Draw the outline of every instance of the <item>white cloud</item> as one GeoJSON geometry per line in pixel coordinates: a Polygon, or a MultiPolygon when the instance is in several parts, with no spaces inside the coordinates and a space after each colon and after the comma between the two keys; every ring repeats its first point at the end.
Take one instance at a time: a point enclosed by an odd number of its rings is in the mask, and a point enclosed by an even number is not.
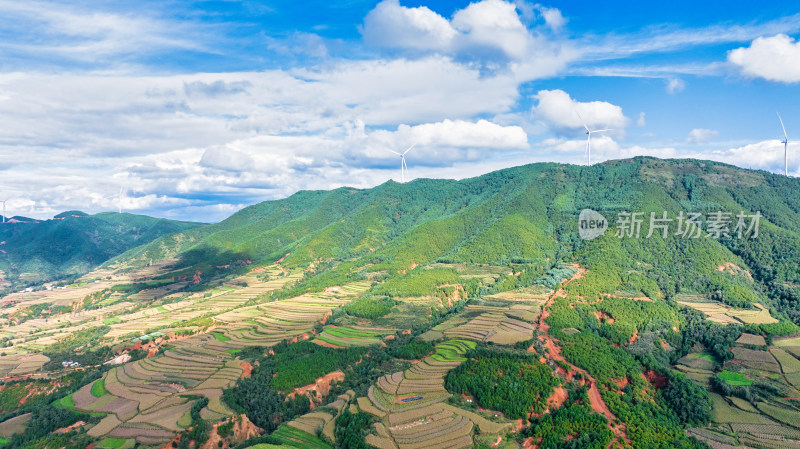
{"type": "Polygon", "coordinates": [[[685,89],[685,83],[682,79],[678,78],[669,78],[665,80],[666,84],[666,89],[669,94],[673,95],[682,91],[685,89]]]}
{"type": "Polygon", "coordinates": [[[577,130],[583,129],[584,125],[581,118],[590,129],[611,128],[617,131],[623,131],[627,124],[628,120],[624,115],[621,107],[607,102],[600,101],[580,102],[571,98],[568,93],[561,90],[541,90],[535,96],[539,103],[533,108],[534,116],[547,122],[557,131],[577,130]]]}
{"type": "Polygon", "coordinates": [[[771,37],[760,37],[752,41],[750,47],[743,47],[732,50],[728,53],[728,61],[736,66],[744,76],[754,78],[761,78],[771,81],[790,83],[800,82],[800,41],[796,42],[790,37],[784,34],[779,34],[771,37]]]}
{"type": "Polygon", "coordinates": [[[485,48],[488,51],[500,49],[507,56],[513,59],[519,60],[525,57],[532,42],[530,34],[520,20],[514,5],[502,0],[484,0],[471,4],[453,15],[452,24],[461,34],[461,40],[458,44],[463,48],[468,48],[475,52],[485,48]]]}
{"type": "Polygon", "coordinates": [[[139,56],[153,54],[167,49],[204,50],[205,35],[209,34],[208,30],[196,24],[167,20],[149,16],[143,11],[128,14],[83,7],[79,5],[60,2],[0,0],[0,12],[6,32],[15,33],[17,40],[3,43],[5,51],[33,54],[41,61],[51,57],[64,58],[94,65],[121,56],[139,56]]]}
{"type": "Polygon", "coordinates": [[[687,138],[687,142],[694,143],[702,143],[707,142],[712,139],[718,136],[719,132],[715,130],[701,128],[697,128],[690,131],[687,138]]]}
{"type": "Polygon", "coordinates": [[[609,34],[601,36],[590,34],[583,37],[581,46],[585,58],[593,60],[602,60],[624,58],[639,54],[670,52],[688,48],[727,43],[738,43],[755,39],[761,36],[781,33],[790,34],[800,31],[800,13],[762,22],[754,22],[746,25],[716,24],[695,28],[682,27],[675,25],[649,25],[634,33],[616,34],[609,34]]]}
{"type": "MultiPolygon", "coordinates": [[[[529,80],[552,75],[565,68],[568,63],[576,57],[577,53],[566,40],[554,40],[546,38],[537,28],[530,29],[525,26],[514,4],[504,0],[481,0],[455,12],[450,20],[423,6],[414,8],[404,7],[396,0],[384,0],[367,14],[362,30],[365,42],[372,46],[406,50],[412,53],[429,52],[478,63],[492,71],[504,68],[521,80],[529,80]]],[[[564,25],[564,19],[557,9],[524,4],[521,12],[537,10],[544,18],[546,26],[556,29],[564,25]]]]}
{"type": "Polygon", "coordinates": [[[636,123],[638,127],[645,127],[647,124],[645,114],[646,116],[645,112],[640,112],[636,123]]]}
{"type": "MultiPolygon", "coordinates": [[[[347,184],[357,187],[374,186],[393,175],[394,156],[384,150],[420,142],[408,164],[445,170],[464,161],[489,161],[500,153],[527,151],[527,136],[523,129],[510,123],[499,124],[471,117],[504,113],[518,100],[515,81],[503,76],[487,77],[441,56],[415,60],[344,62],[324,69],[249,73],[201,74],[153,77],[82,75],[0,74],[0,89],[6,98],[0,102],[0,159],[13,162],[2,167],[3,184],[27,205],[19,213],[44,218],[65,209],[83,209],[89,212],[117,209],[117,201],[106,197],[116,195],[122,183],[132,188],[123,205],[124,209],[183,219],[204,210],[222,202],[238,205],[287,196],[301,189],[327,189],[347,184]],[[468,90],[476,95],[461,95],[468,90]]],[[[415,168],[413,176],[435,173],[415,168]]]]}
{"type": "Polygon", "coordinates": [[[548,7],[544,6],[540,4],[535,5],[536,10],[537,9],[544,19],[546,24],[554,31],[558,31],[567,23],[567,19],[563,17],[560,10],[556,8],[548,7]]]}
{"type": "Polygon", "coordinates": [[[415,144],[421,147],[429,146],[453,148],[498,150],[508,150],[512,149],[523,150],[528,148],[528,142],[527,135],[520,126],[502,126],[482,119],[475,122],[445,120],[441,122],[421,124],[416,126],[400,125],[394,133],[380,130],[372,133],[369,137],[383,147],[389,146],[398,149],[405,145],[415,144]]]}
{"type": "Polygon", "coordinates": [[[450,25],[448,20],[424,6],[413,8],[404,7],[400,5],[398,0],[384,0],[366,15],[362,32],[365,40],[372,45],[393,48],[407,48],[421,50],[439,50],[449,48],[458,32],[450,25]]]}
{"type": "MultiPolygon", "coordinates": [[[[769,171],[783,173],[784,165],[784,146],[779,140],[767,140],[733,148],[712,151],[709,159],[712,159],[746,168],[761,169],[769,171]]],[[[788,165],[790,174],[794,173],[794,177],[800,175],[800,158],[793,157],[800,152],[800,142],[796,143],[790,142],[788,147],[789,152],[788,165]]]]}
{"type": "Polygon", "coordinates": [[[212,147],[205,150],[199,164],[204,167],[233,171],[245,171],[253,168],[255,161],[250,155],[229,146],[223,147],[212,147]]]}

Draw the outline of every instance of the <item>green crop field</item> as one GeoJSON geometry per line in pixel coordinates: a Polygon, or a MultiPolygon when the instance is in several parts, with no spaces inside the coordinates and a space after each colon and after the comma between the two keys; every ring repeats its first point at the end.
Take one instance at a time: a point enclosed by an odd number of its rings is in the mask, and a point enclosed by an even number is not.
{"type": "Polygon", "coordinates": [[[727,384],[734,386],[751,385],[753,382],[753,380],[748,378],[744,375],[740,373],[736,373],[724,370],[716,376],[727,384]]]}
{"type": "Polygon", "coordinates": [[[95,381],[91,389],[91,394],[95,397],[100,398],[108,393],[105,387],[105,379],[100,379],[95,381]]]}
{"type": "Polygon", "coordinates": [[[219,332],[214,332],[210,334],[212,335],[219,341],[223,343],[229,341],[231,338],[219,332]]]}

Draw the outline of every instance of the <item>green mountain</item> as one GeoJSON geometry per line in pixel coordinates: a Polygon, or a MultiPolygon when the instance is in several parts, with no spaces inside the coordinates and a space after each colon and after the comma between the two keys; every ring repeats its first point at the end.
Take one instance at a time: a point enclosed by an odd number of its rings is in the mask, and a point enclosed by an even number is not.
{"type": "Polygon", "coordinates": [[[421,179],[402,185],[391,181],[371,189],[342,188],[330,191],[302,191],[284,200],[264,202],[244,209],[223,222],[166,236],[129,251],[108,263],[115,266],[144,266],[154,261],[178,257],[184,266],[207,271],[218,265],[240,260],[267,262],[282,259],[287,267],[314,266],[317,273],[331,279],[377,272],[388,278],[402,275],[418,265],[442,262],[482,264],[535,263],[541,271],[560,263],[577,262],[589,267],[596,293],[647,286],[668,297],[680,292],[716,293],[727,303],[736,305],[773,299],[774,305],[800,323],[800,180],[709,161],[640,158],[612,161],[590,167],[543,163],[512,168],[461,181],[421,179]],[[578,238],[578,213],[588,207],[604,215],[612,226],[604,236],[587,242],[578,238]],[[623,212],[642,212],[641,238],[616,238],[617,219],[623,212]],[[675,236],[679,214],[700,213],[703,218],[703,238],[675,236]],[[760,214],[758,238],[736,238],[737,214],[760,214]],[[728,213],[730,238],[705,238],[707,222],[719,211],[728,213]],[[659,218],[665,212],[673,220],[666,240],[659,230],[647,239],[651,211],[659,218]],[[752,283],[727,268],[728,263],[752,274],[756,282],[752,283]]]}
{"type": "Polygon", "coordinates": [[[39,221],[15,217],[0,227],[0,268],[4,282],[0,285],[0,289],[16,288],[21,286],[60,278],[80,276],[109,259],[131,248],[150,242],[163,235],[198,228],[198,223],[175,221],[125,213],[103,213],[91,215],[78,211],[68,211],[57,215],[51,220],[39,221]]]}
{"type": "MultiPolygon", "coordinates": [[[[46,371],[50,377],[24,380],[0,391],[0,429],[11,435],[8,447],[164,447],[200,447],[215,433],[231,447],[518,447],[521,443],[543,448],[704,449],[711,447],[800,447],[800,386],[800,180],[706,161],[635,158],[586,167],[535,163],[460,181],[420,179],[406,184],[390,182],[374,188],[305,192],[248,207],[223,222],[164,235],[104,262],[100,268],[123,272],[168,260],[174,265],[150,269],[133,284],[114,280],[71,287],[6,304],[0,365],[14,376],[46,371]],[[231,430],[240,415],[265,431],[244,442],[231,430]],[[93,427],[59,435],[52,433],[81,420],[93,427]],[[331,377],[330,391],[297,392],[331,377]],[[133,359],[121,367],[102,363],[124,353],[133,359]],[[31,390],[48,392],[20,402],[31,390]]],[[[95,219],[69,211],[60,224],[95,219]]]]}

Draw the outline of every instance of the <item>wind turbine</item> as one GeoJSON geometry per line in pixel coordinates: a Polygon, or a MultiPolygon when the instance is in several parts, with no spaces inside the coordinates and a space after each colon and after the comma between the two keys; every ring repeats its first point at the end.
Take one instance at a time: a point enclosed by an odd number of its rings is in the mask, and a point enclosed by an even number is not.
{"type": "Polygon", "coordinates": [[[3,211],[2,214],[3,218],[2,219],[2,223],[5,224],[6,220],[6,202],[9,200],[7,199],[6,199],[2,201],[3,207],[2,206],[3,211]]]}
{"type": "Polygon", "coordinates": [[[124,186],[121,186],[118,195],[112,195],[104,197],[108,199],[113,198],[118,198],[118,213],[122,214],[122,201],[124,189],[124,186]]]}
{"type": "Polygon", "coordinates": [[[788,140],[788,136],[786,132],[785,127],[782,121],[780,114],[776,112],[777,115],[781,124],[784,135],[784,140],[780,142],[784,144],[784,152],[785,172],[785,176],[788,176],[788,158],[787,154],[788,140]]]}
{"type": "Polygon", "coordinates": [[[576,109],[575,112],[579,117],[583,125],[586,130],[587,140],[586,148],[587,162],[587,166],[591,166],[590,144],[591,136],[593,133],[597,133],[609,131],[613,129],[590,130],[576,109]]]}
{"type": "Polygon", "coordinates": [[[416,144],[416,143],[412,145],[402,153],[398,153],[398,152],[391,150],[387,150],[389,151],[401,157],[401,183],[404,183],[404,179],[405,175],[407,172],[407,167],[406,163],[405,156],[416,144]]]}

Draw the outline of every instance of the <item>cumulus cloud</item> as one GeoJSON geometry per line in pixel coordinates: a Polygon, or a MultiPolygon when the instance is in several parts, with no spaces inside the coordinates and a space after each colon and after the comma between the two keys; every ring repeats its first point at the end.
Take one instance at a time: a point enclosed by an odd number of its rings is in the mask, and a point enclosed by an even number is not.
{"type": "Polygon", "coordinates": [[[694,143],[700,143],[707,142],[712,139],[718,136],[719,132],[715,130],[701,128],[697,128],[690,131],[687,138],[687,142],[694,143]]]}
{"type": "MultiPolygon", "coordinates": [[[[368,146],[401,149],[405,146],[415,144],[419,147],[432,149],[439,148],[473,150],[477,149],[496,150],[523,150],[528,148],[528,138],[524,130],[518,126],[502,126],[486,120],[480,120],[473,122],[458,120],[445,120],[440,122],[422,124],[414,126],[400,125],[396,131],[376,130],[367,137],[369,141],[368,146]]],[[[481,154],[472,152],[474,157],[481,154]]],[[[439,165],[445,161],[439,161],[435,163],[439,165]]],[[[455,158],[460,157],[451,152],[455,158]]]]}
{"type": "Polygon", "coordinates": [[[728,53],[728,61],[737,67],[745,77],[762,78],[771,81],[790,83],[800,82],[800,41],[796,42],[790,37],[784,34],[779,34],[771,37],[760,37],[752,41],[750,47],[743,47],[732,50],[728,53]]]}
{"type": "Polygon", "coordinates": [[[384,0],[368,13],[364,21],[362,32],[366,41],[373,45],[392,48],[406,48],[422,50],[438,50],[449,48],[457,34],[456,30],[450,25],[449,21],[435,12],[424,6],[414,8],[404,7],[400,5],[398,0],[384,0]]]}
{"type": "MultiPolygon", "coordinates": [[[[450,20],[425,7],[404,7],[396,0],[384,0],[368,13],[361,31],[366,43],[378,47],[406,50],[414,52],[427,51],[463,59],[482,61],[493,67],[496,62],[515,62],[512,70],[520,76],[529,79],[557,72],[578,55],[565,41],[548,40],[538,31],[525,26],[515,5],[505,0],[481,0],[456,11],[450,20]]],[[[521,12],[536,10],[544,19],[546,26],[552,29],[558,29],[566,23],[559,10],[538,5],[522,4],[521,12]]]]}
{"type": "Polygon", "coordinates": [[[531,44],[531,37],[527,30],[520,20],[514,5],[502,0],[484,0],[469,5],[465,8],[456,12],[453,17],[452,24],[461,34],[460,46],[478,51],[483,48],[487,52],[499,49],[507,56],[513,59],[521,59],[526,55],[531,44]]]}
{"type": "Polygon", "coordinates": [[[621,132],[627,126],[628,120],[624,115],[621,107],[604,101],[581,102],[573,99],[568,93],[558,89],[556,90],[541,90],[533,97],[539,101],[533,109],[533,113],[536,118],[546,121],[556,131],[565,132],[583,129],[584,124],[591,129],[610,128],[621,132]]]}

